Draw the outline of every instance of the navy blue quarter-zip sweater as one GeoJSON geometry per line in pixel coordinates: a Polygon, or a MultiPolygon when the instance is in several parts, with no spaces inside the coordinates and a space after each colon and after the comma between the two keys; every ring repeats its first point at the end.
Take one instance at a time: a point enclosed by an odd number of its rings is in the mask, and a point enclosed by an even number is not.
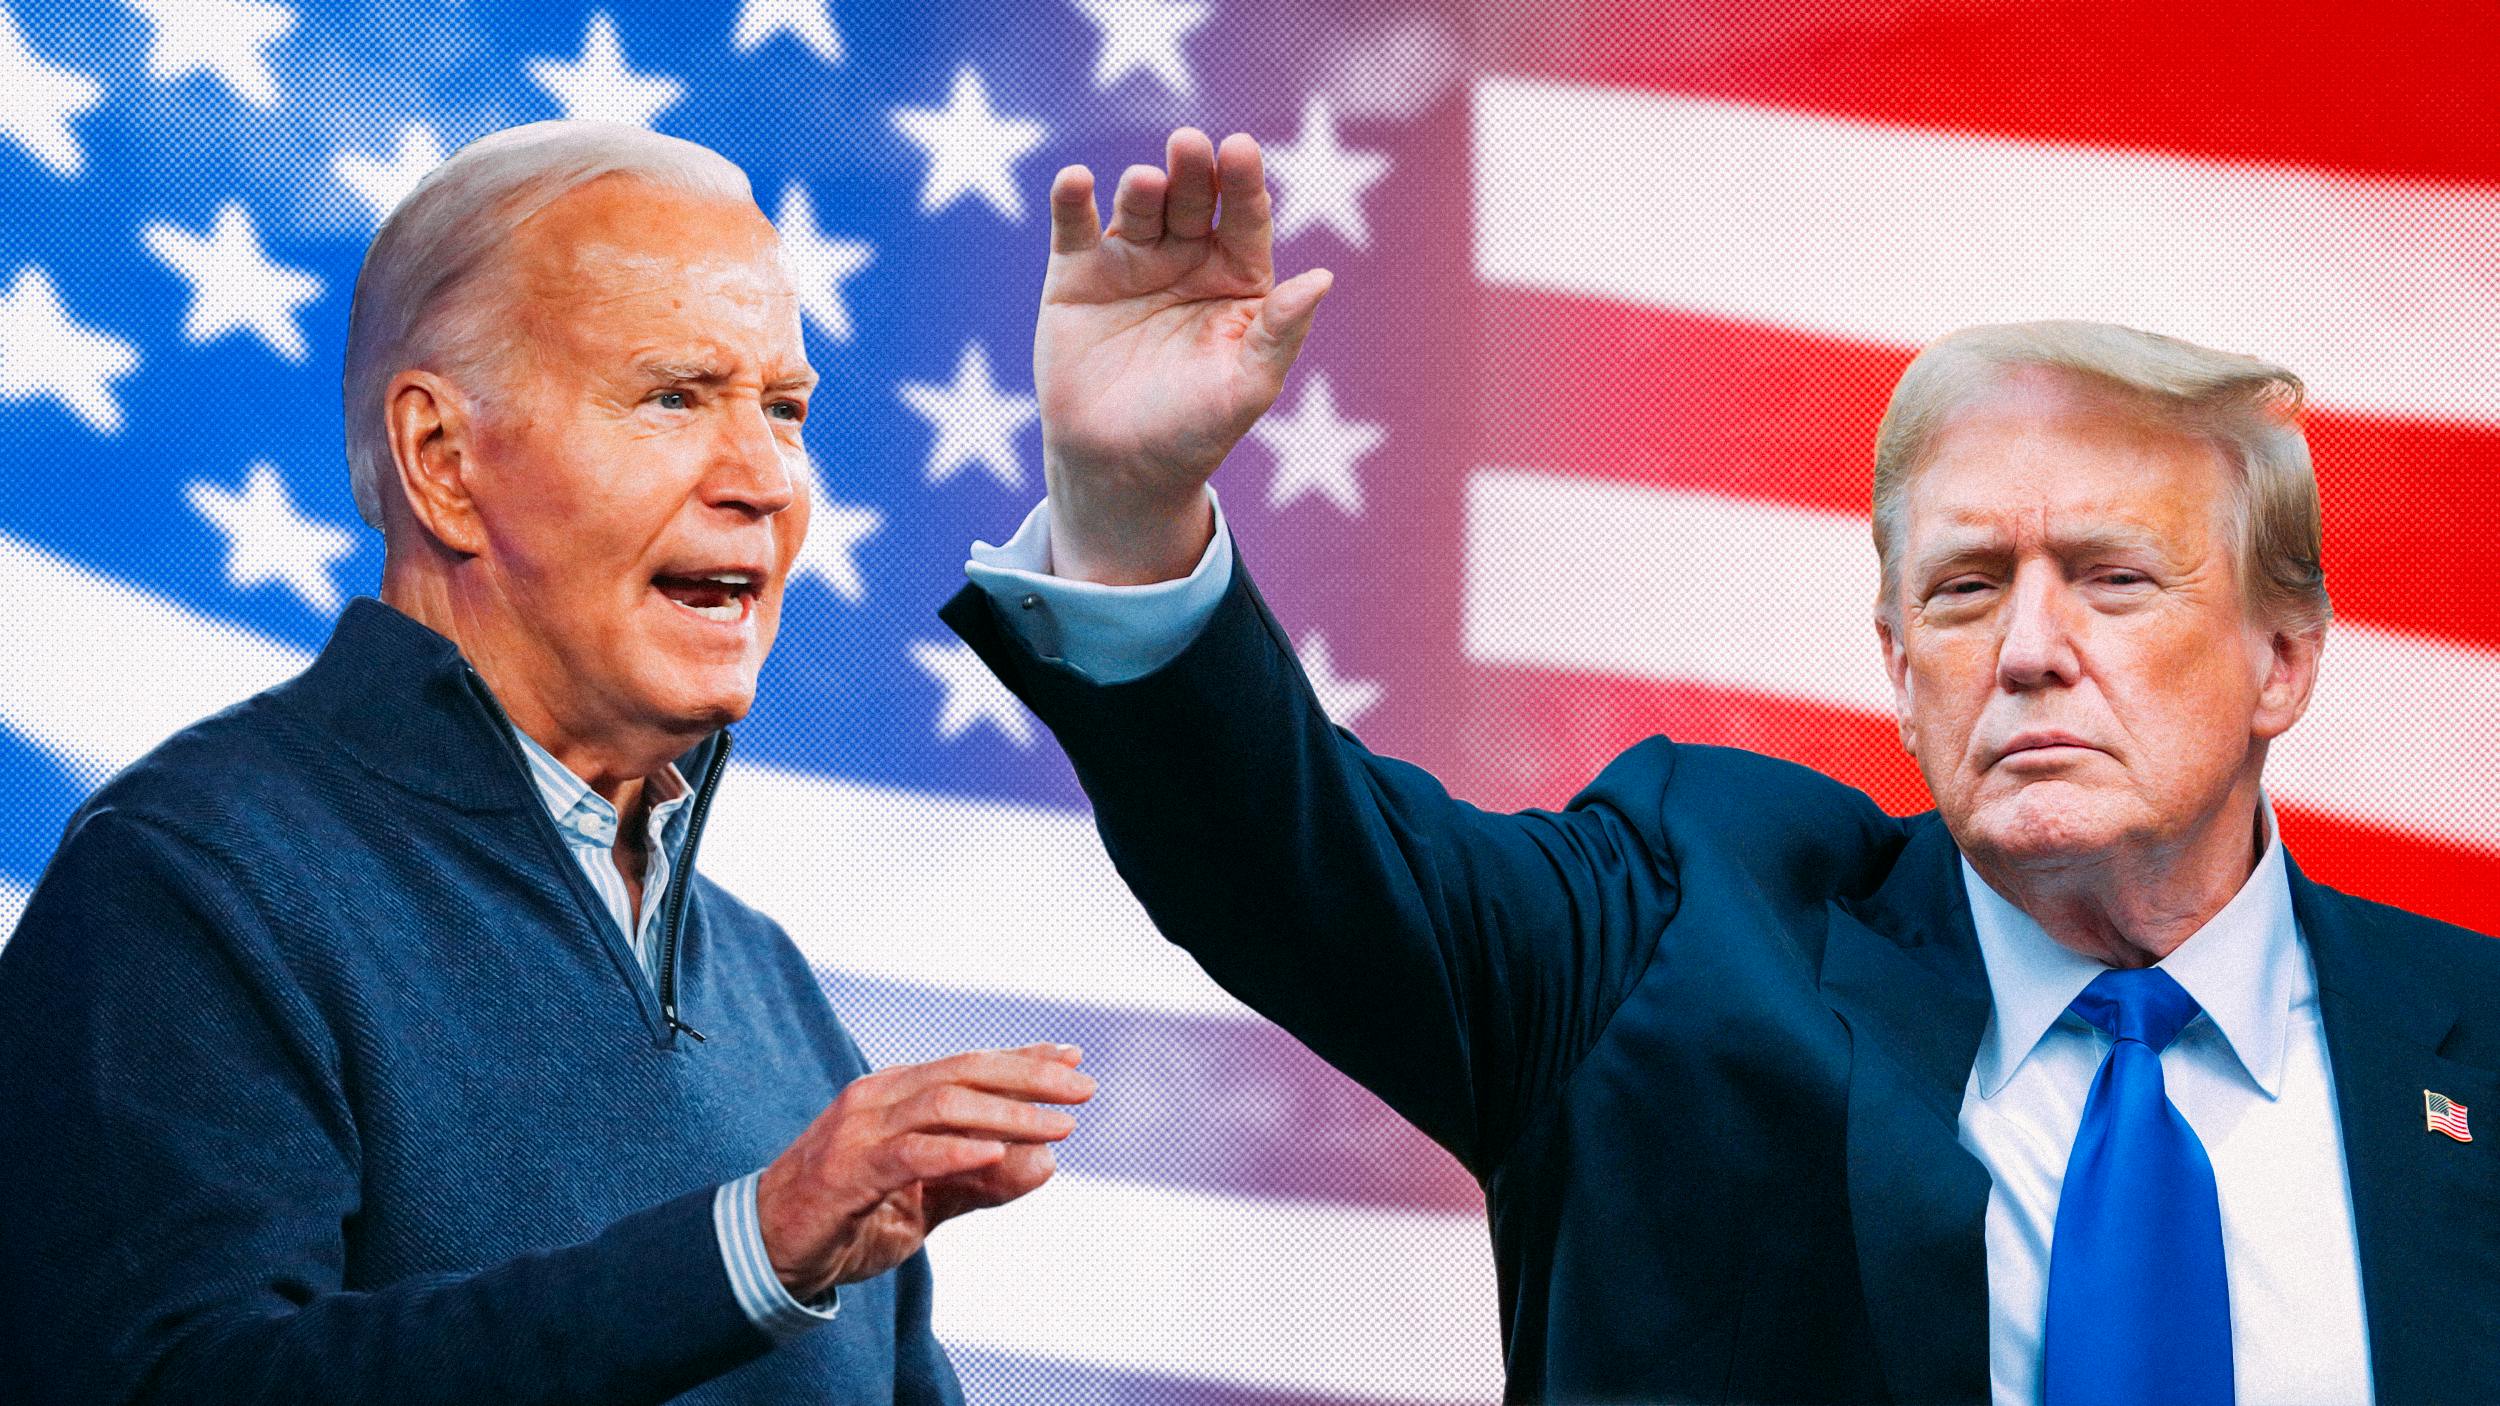
{"type": "MultiPolygon", "coordinates": [[[[658,987],[675,998],[672,1022],[552,827],[487,688],[450,641],[376,600],[356,599],[306,673],[185,729],[110,781],[79,810],[0,959],[0,1398],[68,1402],[955,1402],[958,1385],[930,1330],[926,1257],[843,1291],[837,1319],[775,1350],[732,1295],[711,1216],[714,1188],[772,1160],[866,1064],[781,929],[693,871],[698,833],[690,834],[658,987]]],[[[678,761],[710,794],[725,733],[678,761]]]]}

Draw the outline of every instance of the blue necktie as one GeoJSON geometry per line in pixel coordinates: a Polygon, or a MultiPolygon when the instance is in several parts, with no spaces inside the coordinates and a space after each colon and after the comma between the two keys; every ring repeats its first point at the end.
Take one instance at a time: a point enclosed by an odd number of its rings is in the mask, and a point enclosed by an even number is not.
{"type": "Polygon", "coordinates": [[[2051,1251],[2043,1361],[2045,1406],[2228,1406],[2235,1398],[2227,1285],[2215,1178],[2201,1142],[2167,1097],[2159,1054],[2201,1009],[2176,980],[2158,968],[2105,971],[2068,1008],[2115,1039],[2091,1087],[2063,1182],[2051,1251]]]}

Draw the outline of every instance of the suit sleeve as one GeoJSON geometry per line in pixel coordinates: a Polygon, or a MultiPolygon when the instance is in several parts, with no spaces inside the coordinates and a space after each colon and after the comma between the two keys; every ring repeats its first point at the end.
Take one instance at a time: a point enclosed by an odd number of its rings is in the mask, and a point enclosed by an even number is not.
{"type": "Polygon", "coordinates": [[[1102,685],[1028,647],[978,586],[966,586],[941,614],[1058,737],[1091,801],[1108,853],[1161,931],[1195,957],[1217,982],[1369,1088],[1483,1177],[1523,1123],[1593,1044],[1675,911],[1678,893],[1658,814],[1675,749],[1661,738],[1634,748],[1561,812],[1488,813],[1454,798],[1421,768],[1376,755],[1325,717],[1286,638],[1236,557],[1231,584],[1203,630],[1163,668],[1128,682],[1102,685]]]}
{"type": "Polygon", "coordinates": [[[709,1184],[618,1220],[585,1241],[521,1255],[474,1272],[418,1275],[370,1292],[344,1289],[344,1224],[359,1208],[360,1155],[338,1071],[343,1058],[251,913],[207,856],[154,827],[107,810],[84,821],[59,850],[0,960],[0,1240],[0,1381],[30,1402],[661,1402],[764,1353],[771,1342],[741,1311],[721,1259],[709,1184]]]}

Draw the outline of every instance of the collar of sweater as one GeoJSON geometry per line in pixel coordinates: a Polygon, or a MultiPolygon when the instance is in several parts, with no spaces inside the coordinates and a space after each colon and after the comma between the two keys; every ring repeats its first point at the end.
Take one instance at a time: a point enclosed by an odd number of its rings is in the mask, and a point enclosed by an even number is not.
{"type": "MultiPolygon", "coordinates": [[[[491,690],[452,640],[379,600],[359,595],[347,604],[313,665],[279,690],[294,710],[320,734],[347,752],[362,767],[389,782],[469,811],[496,811],[540,804],[491,690]]],[[[699,776],[724,735],[717,731],[675,759],[682,775],[699,776]]]]}

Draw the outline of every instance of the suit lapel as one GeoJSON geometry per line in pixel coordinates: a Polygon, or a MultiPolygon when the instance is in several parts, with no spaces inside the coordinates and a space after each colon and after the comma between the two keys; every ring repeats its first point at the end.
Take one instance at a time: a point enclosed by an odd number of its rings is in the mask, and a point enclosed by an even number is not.
{"type": "Polygon", "coordinates": [[[1990,1178],[1959,1142],[1959,1104],[1990,1010],[1989,992],[1952,844],[1941,822],[1919,820],[1884,886],[1862,904],[1830,904],[1821,973],[1822,995],[1851,1033],[1851,1060],[1847,1107],[1847,1185],[1864,1294],[1884,1373],[1896,1399],[1908,1401],[1982,1401],[1989,1395],[1988,1311],[1983,1225],[1990,1178]]]}
{"type": "Polygon", "coordinates": [[[2455,992],[2422,968],[2409,944],[2387,939],[2370,907],[2302,877],[2297,865],[2288,865],[2294,908],[2316,970],[2358,1243],[2376,1398],[2383,1402],[2500,1399],[2500,1300],[2491,1289],[2495,1265],[2500,1265],[2500,1219],[2492,1214],[2500,1186],[2500,1075],[2438,1054],[2461,1014],[2455,992]],[[2427,1128],[2423,1091],[2442,1092],[2476,1113],[2492,1108],[2493,1130],[2463,1144],[2427,1128]]]}

